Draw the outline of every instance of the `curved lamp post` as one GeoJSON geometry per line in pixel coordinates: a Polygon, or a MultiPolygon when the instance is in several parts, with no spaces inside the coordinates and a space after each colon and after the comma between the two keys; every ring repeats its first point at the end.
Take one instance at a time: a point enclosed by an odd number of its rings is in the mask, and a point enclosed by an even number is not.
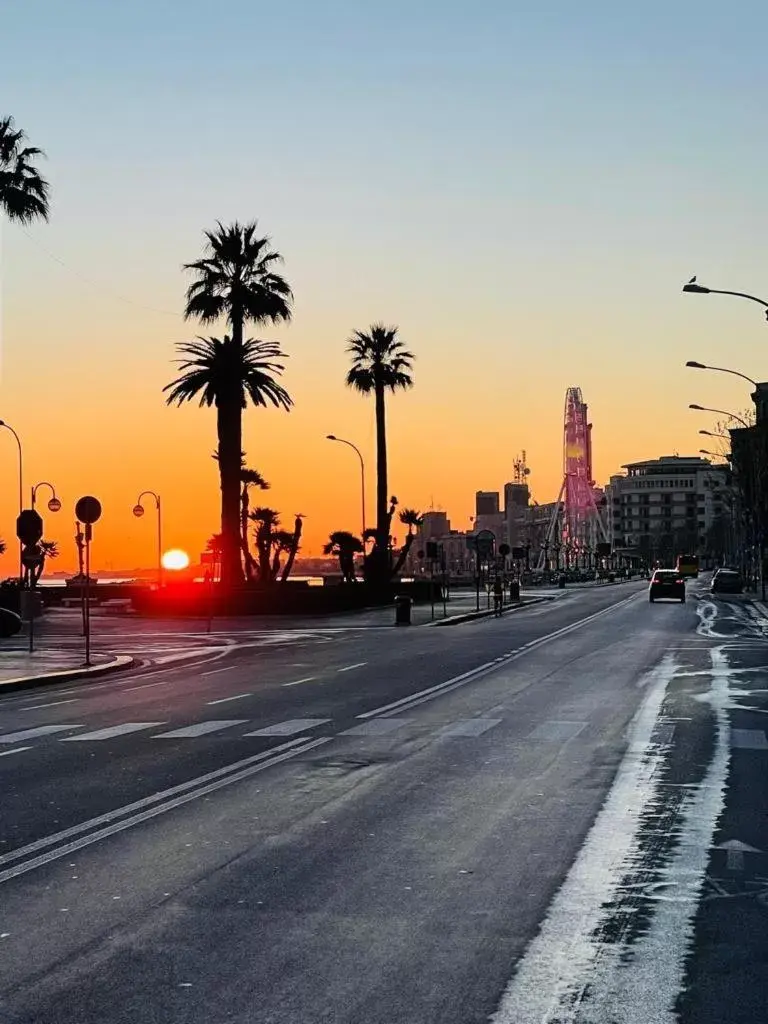
{"type": "MultiPolygon", "coordinates": [[[[22,446],[19,436],[12,426],[0,418],[0,427],[9,431],[15,438],[18,449],[18,506],[20,515],[23,508],[23,463],[22,446]]],[[[24,577],[24,569],[21,561],[22,545],[19,541],[19,578],[21,581],[24,577]]]]}
{"type": "Polygon", "coordinates": [[[37,492],[39,488],[44,486],[50,489],[52,495],[47,504],[48,509],[53,513],[60,511],[62,506],[60,501],[57,496],[53,485],[46,481],[41,481],[33,486],[31,490],[31,508],[35,510],[37,492]]]}
{"type": "Polygon", "coordinates": [[[361,512],[362,530],[361,539],[365,545],[366,521],[366,517],[365,510],[366,506],[365,499],[365,467],[362,454],[357,446],[350,441],[336,436],[332,434],[327,434],[326,439],[346,445],[355,451],[359,459],[361,474],[361,512]]]}
{"type": "Polygon", "coordinates": [[[686,361],[686,367],[708,370],[727,373],[739,377],[743,379],[755,387],[757,387],[757,382],[748,376],[738,371],[727,368],[712,366],[692,360],[686,361]]]}
{"type": "Polygon", "coordinates": [[[141,518],[144,514],[145,510],[142,504],[142,500],[146,495],[154,498],[156,506],[157,518],[157,557],[158,579],[158,587],[162,589],[163,581],[162,548],[162,527],[161,500],[159,494],[151,490],[144,490],[139,495],[136,504],[133,508],[133,513],[137,518],[141,518]]]}
{"type": "Polygon", "coordinates": [[[700,411],[704,411],[724,416],[731,420],[734,420],[740,423],[744,428],[749,428],[749,424],[742,418],[730,412],[724,410],[707,407],[703,407],[697,404],[689,404],[689,409],[700,411]]]}
{"type": "Polygon", "coordinates": [[[685,293],[730,295],[756,302],[768,310],[768,302],[758,297],[745,293],[735,291],[714,289],[706,287],[697,283],[695,276],[688,283],[683,286],[682,291],[685,293]]]}
{"type": "Polygon", "coordinates": [[[715,432],[703,429],[701,429],[697,432],[701,435],[719,438],[729,440],[729,435],[721,432],[715,432]]]}

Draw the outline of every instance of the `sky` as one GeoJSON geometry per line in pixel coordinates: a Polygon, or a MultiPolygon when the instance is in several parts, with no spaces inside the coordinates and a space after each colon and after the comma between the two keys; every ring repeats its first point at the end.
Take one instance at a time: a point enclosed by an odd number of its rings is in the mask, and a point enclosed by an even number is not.
{"type": "MultiPolygon", "coordinates": [[[[166,543],[199,555],[219,518],[213,410],[166,407],[161,388],[174,377],[174,346],[205,331],[181,318],[186,280],[181,265],[200,255],[204,230],[221,221],[256,219],[285,260],[283,271],[296,295],[291,325],[255,328],[251,335],[279,341],[288,355],[284,383],[296,402],[292,413],[251,408],[243,420],[247,458],[272,484],[266,498],[290,526],[296,513],[306,514],[303,554],[318,554],[330,530],[359,527],[359,471],[353,451],[325,440],[328,432],[353,440],[364,451],[369,481],[369,519],[373,519],[375,466],[373,403],[344,387],[346,338],[377,320],[396,325],[415,357],[414,388],[389,400],[390,489],[405,507],[447,509],[454,527],[467,528],[477,489],[501,489],[525,449],[537,501],[555,500],[562,473],[563,402],[567,387],[581,386],[592,419],[595,477],[602,484],[625,462],[709,447],[697,432],[719,418],[687,410],[689,401],[737,412],[749,406],[749,388],[734,377],[684,368],[687,358],[730,367],[762,379],[768,328],[758,306],[728,297],[681,295],[680,286],[695,273],[703,284],[768,296],[764,254],[766,39],[768,7],[762,3],[650,0],[640,6],[605,0],[490,0],[474,5],[447,0],[391,0],[385,5],[349,0],[219,0],[132,0],[131,5],[88,0],[5,0],[0,9],[0,115],[11,114],[45,155],[52,194],[51,222],[26,228],[1,224],[0,414],[23,438],[25,487],[44,479],[55,485],[64,510],[46,517],[46,536],[61,543],[60,570],[75,565],[74,502],[88,492],[103,501],[93,552],[95,568],[118,569],[154,564],[153,519],[130,514],[139,492],[149,487],[162,494],[166,543]]],[[[14,438],[0,429],[0,536],[12,540],[18,498],[14,438]]],[[[0,576],[15,572],[12,545],[0,576]]]]}

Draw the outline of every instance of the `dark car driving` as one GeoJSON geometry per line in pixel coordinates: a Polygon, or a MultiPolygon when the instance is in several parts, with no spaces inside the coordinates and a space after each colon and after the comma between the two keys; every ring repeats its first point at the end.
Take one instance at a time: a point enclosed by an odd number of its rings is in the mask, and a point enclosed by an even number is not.
{"type": "Polygon", "coordinates": [[[653,602],[659,598],[668,598],[677,599],[684,603],[686,599],[685,586],[685,581],[676,570],[657,569],[654,572],[649,585],[649,601],[653,602]]]}
{"type": "Polygon", "coordinates": [[[743,579],[741,575],[738,571],[724,568],[717,571],[714,576],[711,583],[710,590],[713,593],[742,593],[743,589],[743,579]]]}

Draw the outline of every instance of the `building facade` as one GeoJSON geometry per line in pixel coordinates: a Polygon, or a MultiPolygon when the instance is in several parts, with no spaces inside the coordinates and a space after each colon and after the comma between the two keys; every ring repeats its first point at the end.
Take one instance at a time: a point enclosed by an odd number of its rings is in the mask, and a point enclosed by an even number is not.
{"type": "Polygon", "coordinates": [[[705,458],[673,455],[624,465],[625,473],[612,476],[606,491],[609,538],[615,555],[637,565],[672,564],[678,553],[697,553],[703,565],[719,563],[726,554],[727,542],[724,528],[728,521],[732,494],[730,469],[726,466],[714,464],[705,458]]]}

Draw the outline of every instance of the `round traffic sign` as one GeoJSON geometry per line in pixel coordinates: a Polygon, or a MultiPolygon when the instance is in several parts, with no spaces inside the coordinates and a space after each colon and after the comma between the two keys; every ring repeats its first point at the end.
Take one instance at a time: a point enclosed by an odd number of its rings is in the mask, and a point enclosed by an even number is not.
{"type": "Polygon", "coordinates": [[[136,504],[133,508],[133,515],[139,518],[145,514],[145,510],[141,504],[136,504]]]}
{"type": "Polygon", "coordinates": [[[87,524],[93,524],[100,518],[102,510],[101,504],[98,499],[92,496],[83,496],[77,502],[75,508],[77,519],[81,522],[87,524]]]}
{"type": "Polygon", "coordinates": [[[53,513],[60,511],[62,506],[60,501],[57,497],[53,497],[49,500],[47,508],[53,513]]]}

